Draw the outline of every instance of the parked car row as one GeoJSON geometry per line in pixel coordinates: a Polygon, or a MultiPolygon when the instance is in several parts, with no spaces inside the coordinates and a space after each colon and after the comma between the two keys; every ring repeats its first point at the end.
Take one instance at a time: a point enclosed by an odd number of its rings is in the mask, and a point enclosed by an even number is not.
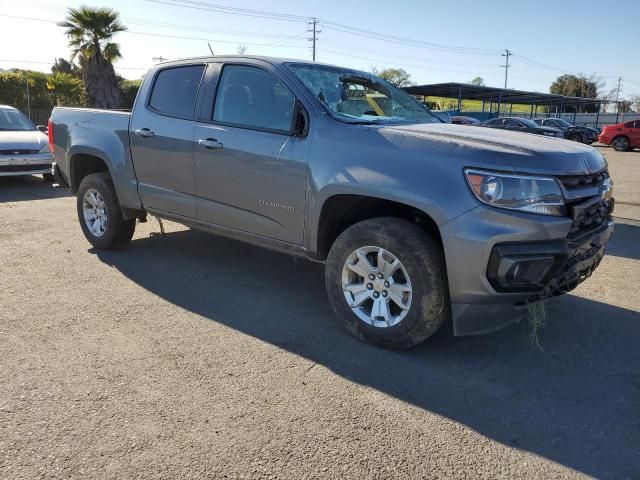
{"type": "Polygon", "coordinates": [[[557,118],[538,118],[533,120],[537,125],[554,128],[562,131],[564,135],[564,138],[581,143],[590,144],[596,142],[600,131],[594,128],[583,126],[577,126],[570,123],[563,119],[557,118]]]}
{"type": "Polygon", "coordinates": [[[46,127],[41,126],[37,127],[20,111],[10,106],[0,105],[0,176],[13,176],[18,175],[41,174],[45,181],[53,181],[51,170],[53,158],[49,147],[48,138],[45,134],[46,127]]]}
{"type": "Polygon", "coordinates": [[[590,145],[595,142],[610,145],[617,151],[625,151],[640,147],[640,119],[618,124],[605,126],[602,131],[591,127],[574,125],[563,119],[555,118],[537,118],[533,120],[516,117],[498,117],[483,122],[473,117],[460,115],[451,117],[451,123],[455,124],[484,127],[523,132],[536,134],[551,137],[563,138],[573,141],[590,145]]]}

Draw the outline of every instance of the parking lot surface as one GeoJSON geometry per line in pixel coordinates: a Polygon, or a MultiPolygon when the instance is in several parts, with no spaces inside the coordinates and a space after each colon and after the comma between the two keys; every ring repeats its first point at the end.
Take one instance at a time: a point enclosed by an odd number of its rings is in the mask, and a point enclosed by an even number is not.
{"type": "Polygon", "coordinates": [[[155,220],[139,225],[131,245],[123,251],[96,252],[83,237],[75,214],[75,199],[64,189],[53,188],[36,177],[0,179],[0,478],[505,478],[639,478],[640,466],[640,152],[619,154],[605,148],[616,187],[618,225],[604,261],[593,277],[569,295],[550,300],[539,348],[531,345],[526,321],[488,336],[455,338],[446,327],[418,348],[401,353],[363,345],[343,331],[334,318],[324,292],[323,266],[166,223],[167,237],[163,237],[155,220]]]}

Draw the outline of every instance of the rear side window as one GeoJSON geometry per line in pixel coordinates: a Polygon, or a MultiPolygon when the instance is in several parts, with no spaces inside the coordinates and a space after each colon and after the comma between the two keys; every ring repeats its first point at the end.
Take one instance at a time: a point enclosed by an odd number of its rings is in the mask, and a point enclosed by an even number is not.
{"type": "Polygon", "coordinates": [[[285,133],[289,133],[291,129],[295,102],[295,98],[291,91],[272,74],[259,68],[249,66],[229,65],[224,67],[217,91],[213,115],[213,120],[230,125],[254,129],[260,129],[285,133]]]}
{"type": "Polygon", "coordinates": [[[204,70],[204,65],[177,67],[163,70],[159,72],[156,78],[149,103],[149,106],[159,113],[170,116],[182,118],[193,118],[194,109],[199,86],[204,70]]]}

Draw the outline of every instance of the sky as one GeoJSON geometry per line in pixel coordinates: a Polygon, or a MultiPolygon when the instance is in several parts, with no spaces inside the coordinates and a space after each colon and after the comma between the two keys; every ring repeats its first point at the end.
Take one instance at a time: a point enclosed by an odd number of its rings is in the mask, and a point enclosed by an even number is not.
{"type": "Polygon", "coordinates": [[[110,7],[118,11],[128,30],[115,36],[124,57],[115,64],[118,73],[127,78],[140,78],[158,58],[173,59],[209,54],[209,42],[215,54],[235,54],[240,44],[245,44],[247,54],[275,56],[310,60],[312,54],[308,18],[318,17],[317,61],[370,71],[374,68],[405,68],[415,83],[467,82],[480,75],[488,86],[504,87],[504,49],[511,51],[508,88],[547,92],[552,81],[563,73],[598,74],[606,84],[603,90],[611,90],[622,76],[621,99],[640,92],[640,0],[617,0],[614,22],[603,0],[555,1],[459,0],[455,1],[407,0],[357,2],[342,0],[303,1],[285,0],[258,1],[254,0],[0,0],[0,69],[19,68],[48,71],[56,57],[69,58],[70,52],[63,29],[55,24],[63,19],[67,8],[81,5],[110,7]],[[215,6],[286,14],[286,18],[235,10],[231,12],[215,6]]]}

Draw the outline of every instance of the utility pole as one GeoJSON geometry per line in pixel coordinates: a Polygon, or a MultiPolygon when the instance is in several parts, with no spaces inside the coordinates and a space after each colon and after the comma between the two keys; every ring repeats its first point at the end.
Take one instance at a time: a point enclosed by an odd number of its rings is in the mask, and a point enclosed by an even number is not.
{"type": "Polygon", "coordinates": [[[508,70],[510,66],[509,62],[509,58],[512,54],[509,49],[505,49],[505,53],[502,54],[503,57],[506,57],[506,60],[505,65],[501,65],[501,67],[505,68],[505,79],[504,88],[507,89],[508,79],[508,70]]]}
{"type": "Polygon", "coordinates": [[[618,79],[618,83],[616,91],[616,105],[617,111],[619,114],[620,109],[619,98],[620,94],[622,77],[620,76],[618,79]]]}
{"type": "Polygon", "coordinates": [[[310,27],[308,30],[308,32],[312,33],[312,37],[307,40],[312,41],[312,59],[315,63],[316,59],[316,43],[318,39],[317,35],[322,32],[318,29],[317,31],[318,19],[314,17],[309,23],[310,27]]]}

